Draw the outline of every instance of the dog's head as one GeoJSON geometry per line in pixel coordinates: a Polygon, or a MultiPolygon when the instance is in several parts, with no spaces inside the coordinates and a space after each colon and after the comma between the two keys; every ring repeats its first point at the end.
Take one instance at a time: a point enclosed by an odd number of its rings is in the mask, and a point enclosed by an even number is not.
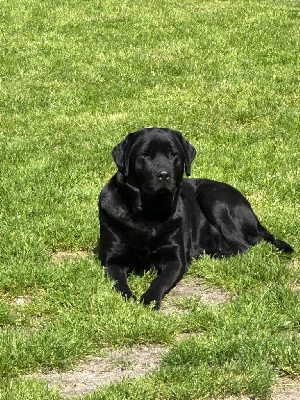
{"type": "Polygon", "coordinates": [[[126,138],[113,149],[112,155],[125,182],[130,185],[139,190],[142,198],[153,198],[157,196],[174,196],[182,181],[184,170],[189,177],[191,171],[191,164],[195,156],[196,151],[192,145],[184,138],[180,132],[164,128],[147,128],[129,134],[126,138]]]}

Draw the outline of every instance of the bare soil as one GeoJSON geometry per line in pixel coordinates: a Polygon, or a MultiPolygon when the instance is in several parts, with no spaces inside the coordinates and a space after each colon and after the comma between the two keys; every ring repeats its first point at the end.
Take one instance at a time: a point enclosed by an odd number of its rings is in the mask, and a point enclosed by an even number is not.
{"type": "MultiPolygon", "coordinates": [[[[51,371],[45,374],[37,374],[39,378],[47,381],[51,387],[60,387],[62,393],[65,398],[69,398],[93,392],[99,386],[119,381],[125,378],[133,378],[147,374],[159,368],[162,356],[169,349],[165,346],[159,345],[148,345],[146,346],[134,346],[130,348],[115,350],[107,350],[100,356],[92,356],[82,360],[74,370],[68,372],[60,373],[56,371],[51,371]]],[[[186,313],[190,311],[188,307],[182,306],[180,302],[183,298],[198,298],[204,303],[216,306],[228,301],[232,298],[232,294],[221,289],[213,287],[209,287],[204,281],[190,281],[186,279],[180,282],[166,297],[163,302],[161,311],[166,314],[179,313],[186,313]]],[[[279,379],[273,389],[271,399],[274,400],[300,400],[300,380],[279,379]]],[[[75,253],[63,252],[54,254],[53,261],[57,263],[67,258],[74,258],[80,256],[86,256],[88,252],[79,252],[75,253]]],[[[182,340],[190,335],[184,334],[177,339],[182,340]]],[[[241,399],[246,400],[253,400],[243,396],[241,399]]],[[[237,398],[230,398],[229,400],[237,400],[237,398]]]]}
{"type": "MultiPolygon", "coordinates": [[[[159,367],[162,354],[168,350],[167,347],[160,345],[149,345],[145,346],[133,346],[135,347],[119,350],[107,350],[103,356],[97,356],[89,357],[79,363],[77,367],[72,371],[61,373],[54,371],[44,374],[38,374],[38,377],[47,381],[51,387],[60,387],[63,395],[67,398],[84,394],[94,391],[98,386],[118,381],[124,378],[132,378],[144,375],[151,372],[159,367]]],[[[208,287],[203,281],[192,282],[187,280],[182,280],[170,293],[163,302],[162,310],[165,314],[188,312],[190,311],[175,304],[183,298],[199,298],[204,302],[213,305],[218,305],[230,299],[231,295],[227,292],[221,289],[208,287]]],[[[60,260],[69,257],[64,254],[55,257],[60,260]]],[[[178,340],[182,340],[191,334],[179,336],[178,340]]]]}
{"type": "Polygon", "coordinates": [[[121,380],[124,378],[133,378],[144,375],[151,372],[159,367],[161,357],[166,348],[160,345],[151,345],[147,346],[135,346],[128,349],[107,351],[102,357],[89,357],[78,365],[73,371],[61,373],[54,371],[44,374],[39,374],[38,377],[45,380],[53,387],[60,387],[63,395],[67,398],[84,394],[94,391],[98,386],[121,380]]]}
{"type": "MultiPolygon", "coordinates": [[[[89,357],[83,361],[72,371],[61,373],[54,371],[44,374],[37,374],[39,378],[47,381],[50,387],[60,387],[62,395],[66,398],[87,394],[93,392],[99,386],[119,381],[125,378],[135,378],[149,373],[159,368],[162,355],[167,351],[166,347],[159,345],[150,345],[148,346],[137,346],[127,349],[108,351],[102,356],[97,356],[89,357]]],[[[272,391],[271,400],[300,400],[300,380],[283,379],[279,379],[272,391]]],[[[231,397],[225,400],[253,400],[252,398],[245,396],[238,398],[231,397]]]]}
{"type": "Polygon", "coordinates": [[[277,400],[299,400],[300,398],[300,380],[294,380],[288,379],[284,378],[286,379],[279,379],[273,389],[272,398],[272,399],[277,400]]]}
{"type": "Polygon", "coordinates": [[[161,311],[166,314],[179,313],[188,313],[191,309],[184,307],[180,304],[180,300],[185,299],[198,298],[202,303],[208,304],[212,306],[216,306],[221,304],[229,300],[233,297],[232,294],[222,289],[215,287],[211,287],[206,283],[202,280],[197,280],[191,281],[183,279],[176,286],[166,297],[162,302],[161,311]]]}
{"type": "Polygon", "coordinates": [[[69,251],[62,251],[54,252],[52,255],[52,259],[53,263],[57,264],[65,260],[73,260],[79,257],[87,257],[88,253],[88,251],[86,250],[80,250],[75,252],[69,251]]]}

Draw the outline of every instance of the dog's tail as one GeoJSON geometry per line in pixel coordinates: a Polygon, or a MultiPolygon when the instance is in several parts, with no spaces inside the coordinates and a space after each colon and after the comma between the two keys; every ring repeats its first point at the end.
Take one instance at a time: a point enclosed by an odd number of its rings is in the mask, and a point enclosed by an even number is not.
{"type": "Polygon", "coordinates": [[[286,253],[292,253],[294,250],[288,243],[282,240],[277,239],[263,226],[259,223],[258,230],[259,228],[259,232],[263,240],[267,241],[280,250],[286,253]]]}

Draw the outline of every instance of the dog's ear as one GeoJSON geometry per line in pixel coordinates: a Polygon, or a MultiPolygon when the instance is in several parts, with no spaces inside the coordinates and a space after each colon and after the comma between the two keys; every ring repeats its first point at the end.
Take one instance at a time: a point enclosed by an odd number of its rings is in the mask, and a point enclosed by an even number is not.
{"type": "Polygon", "coordinates": [[[112,151],[112,156],[119,170],[125,178],[128,176],[129,170],[129,142],[128,135],[124,140],[114,147],[112,151]]]}
{"type": "Polygon", "coordinates": [[[178,136],[184,152],[185,164],[185,171],[187,176],[190,176],[191,174],[191,165],[195,157],[196,153],[196,149],[182,136],[181,132],[176,131],[178,136]]]}

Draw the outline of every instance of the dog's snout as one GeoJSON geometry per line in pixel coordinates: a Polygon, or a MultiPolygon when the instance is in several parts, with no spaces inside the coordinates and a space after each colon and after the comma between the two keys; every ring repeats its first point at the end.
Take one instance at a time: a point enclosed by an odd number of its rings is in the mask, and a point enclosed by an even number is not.
{"type": "Polygon", "coordinates": [[[169,171],[161,171],[158,173],[158,177],[160,181],[165,181],[169,180],[170,176],[170,175],[169,171]]]}

